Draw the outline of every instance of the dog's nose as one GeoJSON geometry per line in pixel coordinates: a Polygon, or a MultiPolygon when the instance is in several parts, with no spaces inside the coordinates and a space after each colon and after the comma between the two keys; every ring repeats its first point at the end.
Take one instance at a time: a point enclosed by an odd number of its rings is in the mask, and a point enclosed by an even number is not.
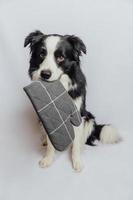
{"type": "Polygon", "coordinates": [[[46,80],[47,79],[49,79],[51,75],[51,71],[47,70],[43,70],[42,72],[41,70],[41,77],[46,80]]]}

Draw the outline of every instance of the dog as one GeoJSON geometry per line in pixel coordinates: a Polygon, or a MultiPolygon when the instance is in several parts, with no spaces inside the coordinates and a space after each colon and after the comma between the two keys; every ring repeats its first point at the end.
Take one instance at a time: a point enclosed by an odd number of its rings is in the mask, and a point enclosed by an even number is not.
{"type": "MultiPolygon", "coordinates": [[[[86,54],[86,47],[82,40],[78,37],[74,35],[44,34],[38,30],[33,32],[32,32],[25,38],[24,47],[29,46],[31,55],[30,60],[30,66],[28,72],[30,77],[32,81],[37,80],[45,80],[49,81],[60,80],[63,85],[68,92],[79,111],[81,115],[82,119],[81,125],[78,127],[74,127],[75,138],[72,144],[72,164],[74,169],[79,172],[82,170],[82,164],[80,156],[82,147],[85,145],[83,144],[94,145],[94,140],[99,140],[103,143],[115,143],[119,141],[120,137],[116,129],[110,125],[98,125],[95,120],[95,117],[91,113],[86,110],[86,79],[84,75],[80,66],[80,57],[84,54],[86,54]]],[[[39,163],[41,167],[46,167],[50,166],[54,158],[55,150],[50,141],[47,135],[46,137],[47,146],[46,149],[46,155],[39,163]]]]}

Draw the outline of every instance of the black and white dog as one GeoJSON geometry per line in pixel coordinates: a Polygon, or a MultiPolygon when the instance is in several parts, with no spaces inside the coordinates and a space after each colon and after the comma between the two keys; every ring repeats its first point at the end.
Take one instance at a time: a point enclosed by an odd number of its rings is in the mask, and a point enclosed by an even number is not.
{"type": "MultiPolygon", "coordinates": [[[[80,156],[81,149],[84,144],[88,144],[93,145],[94,140],[99,140],[103,143],[113,143],[118,142],[120,138],[116,130],[112,126],[108,125],[97,125],[94,117],[91,113],[86,110],[86,80],[84,75],[80,67],[80,57],[82,53],[86,54],[86,49],[85,45],[81,39],[73,35],[62,35],[54,34],[46,35],[39,31],[31,32],[25,39],[24,48],[28,45],[30,46],[31,56],[30,60],[29,75],[32,80],[36,80],[40,79],[49,81],[53,81],[59,79],[72,98],[77,107],[81,114],[82,118],[82,124],[78,127],[74,127],[75,134],[75,138],[72,147],[72,160],[73,168],[77,171],[81,171],[82,167],[80,156]]],[[[39,162],[41,167],[45,167],[49,166],[52,162],[54,157],[55,150],[47,136],[47,143],[46,156],[39,162]]]]}

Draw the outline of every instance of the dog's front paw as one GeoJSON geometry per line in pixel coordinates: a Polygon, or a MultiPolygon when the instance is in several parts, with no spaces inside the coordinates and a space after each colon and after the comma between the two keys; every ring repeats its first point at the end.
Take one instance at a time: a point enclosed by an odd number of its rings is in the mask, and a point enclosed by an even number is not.
{"type": "Polygon", "coordinates": [[[43,158],[40,162],[39,160],[39,165],[42,169],[43,168],[49,167],[52,163],[52,159],[50,157],[47,157],[43,158]]]}
{"type": "Polygon", "coordinates": [[[81,172],[83,167],[82,166],[81,161],[79,160],[74,160],[73,163],[73,168],[74,168],[76,172],[81,172]]]}

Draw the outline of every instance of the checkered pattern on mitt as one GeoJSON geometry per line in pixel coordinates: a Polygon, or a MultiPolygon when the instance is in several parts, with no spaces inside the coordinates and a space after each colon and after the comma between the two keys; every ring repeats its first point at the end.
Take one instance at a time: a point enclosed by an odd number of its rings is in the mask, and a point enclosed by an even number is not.
{"type": "Polygon", "coordinates": [[[66,149],[72,142],[74,138],[74,132],[73,125],[75,126],[79,126],[81,122],[81,116],[71,98],[68,93],[63,86],[60,81],[49,82],[41,81],[34,81],[29,85],[25,87],[24,86],[24,90],[28,96],[32,103],[49,137],[53,145],[57,150],[62,151],[66,149]]]}

